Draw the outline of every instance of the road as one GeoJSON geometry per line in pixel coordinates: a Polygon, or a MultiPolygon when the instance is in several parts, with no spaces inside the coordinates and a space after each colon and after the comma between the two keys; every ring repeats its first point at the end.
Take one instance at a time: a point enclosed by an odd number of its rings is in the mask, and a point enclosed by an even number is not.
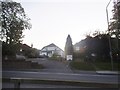
{"type": "Polygon", "coordinates": [[[72,74],[68,73],[53,73],[47,72],[49,73],[45,72],[33,72],[17,71],[3,71],[3,74],[2,74],[4,78],[32,78],[38,80],[38,79],[43,80],[57,80],[66,81],[70,81],[85,82],[89,82],[98,83],[102,83],[117,84],[118,82],[118,76],[116,75],[104,75],[88,74],[76,74],[70,73],[72,74]]]}
{"type": "MultiPolygon", "coordinates": [[[[41,80],[59,81],[64,81],[81,82],[93,83],[110,84],[118,84],[118,75],[101,75],[94,73],[86,73],[81,71],[80,73],[75,73],[68,67],[68,63],[65,63],[52,60],[44,59],[46,58],[41,59],[37,58],[39,59],[28,59],[28,61],[37,62],[40,64],[41,64],[46,68],[41,70],[40,69],[36,70],[22,71],[13,71],[15,70],[10,71],[8,70],[2,71],[2,77],[4,78],[17,79],[19,78],[24,79],[41,80]]],[[[49,85],[40,85],[42,88],[43,86],[50,87],[61,87],[63,86],[49,85]]],[[[3,83],[3,86],[10,85],[14,85],[11,83],[3,83]]],[[[28,87],[32,84],[26,84],[22,84],[23,87],[25,87],[25,85],[29,86],[28,87]]],[[[33,83],[35,87],[39,87],[39,84],[38,86],[33,83]]],[[[64,86],[67,87],[72,87],[70,86],[64,86]]]]}
{"type": "Polygon", "coordinates": [[[53,60],[49,60],[46,58],[39,58],[35,59],[27,59],[27,61],[38,62],[36,63],[41,64],[46,68],[44,69],[38,70],[41,72],[50,72],[63,73],[72,73],[73,72],[70,68],[69,66],[68,68],[68,63],[66,63],[58,61],[53,60]]]}

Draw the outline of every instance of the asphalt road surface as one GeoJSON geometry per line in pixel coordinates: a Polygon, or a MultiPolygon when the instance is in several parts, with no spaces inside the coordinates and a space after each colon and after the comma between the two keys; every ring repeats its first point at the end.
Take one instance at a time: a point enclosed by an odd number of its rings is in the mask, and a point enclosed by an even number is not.
{"type": "MultiPolygon", "coordinates": [[[[9,71],[5,70],[7,71],[2,71],[2,77],[5,78],[15,79],[16,78],[26,79],[41,80],[52,80],[65,81],[86,82],[95,83],[112,84],[118,84],[118,75],[100,75],[95,73],[89,74],[91,73],[73,73],[73,71],[69,68],[68,63],[65,63],[53,60],[49,60],[44,58],[40,59],[39,58],[37,59],[28,59],[28,61],[37,62],[40,64],[41,64],[46,68],[41,70],[39,69],[36,71],[9,71]]],[[[41,84],[39,85],[32,83],[34,84],[22,84],[21,88],[22,87],[25,87],[33,85],[33,87],[45,87],[43,86],[50,87],[62,87],[64,86],[56,85],[58,86],[54,85],[45,85],[41,84]]],[[[13,84],[11,83],[3,83],[3,87],[4,85],[6,88],[7,84],[9,87],[9,85],[13,86],[13,84]]],[[[72,86],[65,86],[63,87],[68,87],[68,88],[72,86]]]]}
{"type": "Polygon", "coordinates": [[[46,58],[39,58],[35,59],[27,59],[28,61],[37,62],[40,64],[41,64],[46,68],[44,69],[38,70],[41,72],[50,72],[63,73],[72,73],[72,71],[68,65],[70,63],[66,63],[58,61],[53,60],[49,60],[46,58]]]}
{"type": "Polygon", "coordinates": [[[6,78],[32,78],[38,80],[38,79],[41,80],[55,80],[68,81],[66,80],[70,81],[85,82],[101,83],[117,84],[118,84],[118,76],[116,75],[104,75],[88,74],[76,74],[70,73],[72,74],[68,73],[51,73],[47,72],[49,73],[45,72],[33,72],[17,71],[3,71],[3,77],[6,78]]]}

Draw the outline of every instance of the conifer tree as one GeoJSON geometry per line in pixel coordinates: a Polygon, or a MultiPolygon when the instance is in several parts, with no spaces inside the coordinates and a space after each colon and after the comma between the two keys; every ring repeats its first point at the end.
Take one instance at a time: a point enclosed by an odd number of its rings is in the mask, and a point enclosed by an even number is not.
{"type": "Polygon", "coordinates": [[[73,55],[73,47],[72,40],[70,36],[69,34],[66,40],[65,49],[65,59],[67,55],[73,55]]]}

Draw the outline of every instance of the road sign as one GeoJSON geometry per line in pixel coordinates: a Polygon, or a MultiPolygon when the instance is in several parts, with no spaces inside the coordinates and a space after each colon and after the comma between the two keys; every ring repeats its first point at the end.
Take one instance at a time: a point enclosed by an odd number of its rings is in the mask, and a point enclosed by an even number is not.
{"type": "Polygon", "coordinates": [[[69,60],[73,60],[73,56],[71,55],[67,55],[67,62],[69,60]]]}

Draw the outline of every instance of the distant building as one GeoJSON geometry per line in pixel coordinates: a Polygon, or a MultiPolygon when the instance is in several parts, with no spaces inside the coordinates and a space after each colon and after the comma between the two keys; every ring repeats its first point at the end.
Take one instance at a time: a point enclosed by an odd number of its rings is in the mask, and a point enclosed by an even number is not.
{"type": "Polygon", "coordinates": [[[54,54],[61,57],[64,57],[64,51],[54,44],[53,43],[44,47],[40,50],[40,56],[45,56],[52,57],[54,54]]]}
{"type": "Polygon", "coordinates": [[[81,52],[85,51],[86,47],[86,42],[83,40],[81,40],[81,41],[77,43],[74,45],[73,44],[74,52],[81,52]]]}

